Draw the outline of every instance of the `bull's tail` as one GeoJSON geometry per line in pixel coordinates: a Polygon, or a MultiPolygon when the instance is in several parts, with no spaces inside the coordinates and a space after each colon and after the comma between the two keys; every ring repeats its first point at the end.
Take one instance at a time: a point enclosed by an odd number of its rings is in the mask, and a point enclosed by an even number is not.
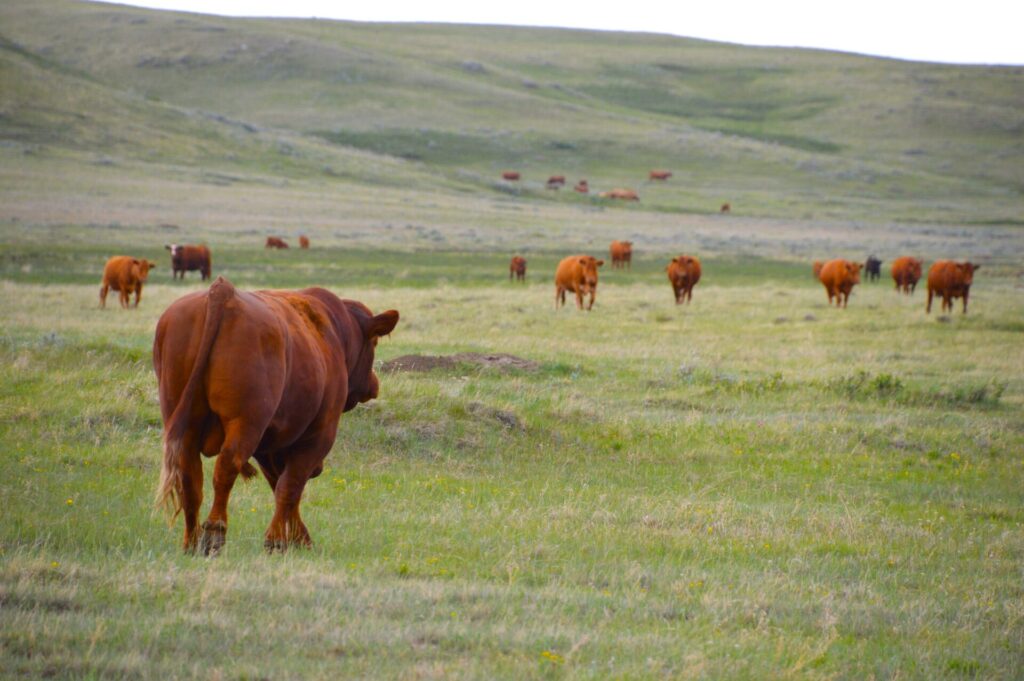
{"type": "Polygon", "coordinates": [[[208,289],[206,316],[199,346],[192,369],[185,387],[172,414],[165,424],[163,450],[163,464],[155,501],[157,505],[163,507],[173,516],[180,512],[182,504],[183,439],[192,409],[195,393],[198,389],[209,361],[211,350],[221,324],[226,303],[234,296],[235,290],[232,284],[221,276],[208,289]]]}

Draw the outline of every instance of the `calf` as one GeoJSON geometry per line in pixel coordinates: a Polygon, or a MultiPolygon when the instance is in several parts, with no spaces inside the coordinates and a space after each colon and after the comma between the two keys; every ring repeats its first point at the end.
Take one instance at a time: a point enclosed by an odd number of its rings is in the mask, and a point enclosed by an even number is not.
{"type": "Polygon", "coordinates": [[[970,288],[973,282],[973,273],[981,266],[968,262],[956,262],[948,260],[941,260],[934,263],[929,270],[927,282],[928,294],[926,313],[930,313],[933,295],[938,295],[942,297],[942,310],[952,312],[954,298],[963,298],[963,306],[962,313],[966,315],[970,288]]]}
{"type": "Polygon", "coordinates": [[[876,281],[880,276],[880,269],[882,261],[873,255],[869,255],[864,265],[864,271],[866,272],[869,281],[876,281]]]}
{"type": "Polygon", "coordinates": [[[138,307],[141,297],[143,285],[147,280],[150,269],[156,267],[156,263],[143,259],[126,256],[113,256],[105,263],[101,288],[99,294],[101,308],[105,308],[105,302],[110,289],[118,291],[121,307],[128,308],[131,293],[135,294],[134,307],[138,307]]]}
{"type": "Polygon", "coordinates": [[[894,260],[892,264],[892,276],[894,280],[896,290],[904,293],[911,296],[916,288],[916,284],[922,276],[923,262],[919,259],[907,256],[902,256],[894,260]]]}
{"type": "Polygon", "coordinates": [[[591,310],[595,300],[598,281],[598,274],[597,269],[604,264],[604,260],[598,260],[588,255],[576,255],[567,257],[560,262],[556,270],[555,281],[556,288],[555,297],[555,309],[565,305],[567,290],[575,293],[577,309],[583,309],[583,297],[589,293],[589,303],[586,309],[591,310]]]}
{"type": "Polygon", "coordinates": [[[270,249],[270,248],[279,249],[285,249],[289,248],[288,244],[281,238],[277,237],[267,237],[265,245],[265,248],[270,249]]]}
{"type": "Polygon", "coordinates": [[[819,278],[826,289],[830,306],[834,296],[837,308],[841,305],[845,308],[848,302],[849,295],[854,285],[860,283],[860,273],[864,266],[862,263],[857,263],[843,259],[836,259],[826,262],[821,268],[819,278]]]}
{"type": "Polygon", "coordinates": [[[513,256],[510,263],[509,270],[509,274],[510,282],[514,276],[516,280],[525,282],[526,272],[526,267],[527,263],[526,259],[520,256],[513,256]]]}
{"type": "Polygon", "coordinates": [[[211,256],[209,248],[204,245],[187,245],[172,244],[164,246],[171,253],[172,273],[172,278],[177,279],[179,272],[183,280],[187,271],[200,271],[202,280],[208,280],[211,275],[211,256]]]}
{"type": "Polygon", "coordinates": [[[700,280],[702,270],[699,259],[695,256],[681,255],[672,260],[666,268],[667,274],[674,293],[676,304],[684,302],[689,303],[692,299],[692,289],[700,280]]]}
{"type": "Polygon", "coordinates": [[[611,241],[610,250],[610,257],[613,269],[631,268],[632,241],[616,241],[611,241]]]}

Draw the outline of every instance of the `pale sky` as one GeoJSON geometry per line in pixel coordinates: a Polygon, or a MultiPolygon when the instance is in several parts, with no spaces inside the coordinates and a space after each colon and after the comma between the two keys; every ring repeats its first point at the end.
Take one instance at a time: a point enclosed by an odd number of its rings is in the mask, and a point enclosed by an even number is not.
{"type": "Polygon", "coordinates": [[[237,16],[288,17],[317,17],[360,21],[429,22],[563,27],[663,33],[752,45],[812,47],[913,60],[959,63],[1024,64],[1024,0],[929,0],[699,0],[636,0],[629,2],[602,0],[385,0],[377,2],[348,2],[338,0],[143,0],[127,2],[122,0],[119,4],[237,16]]]}

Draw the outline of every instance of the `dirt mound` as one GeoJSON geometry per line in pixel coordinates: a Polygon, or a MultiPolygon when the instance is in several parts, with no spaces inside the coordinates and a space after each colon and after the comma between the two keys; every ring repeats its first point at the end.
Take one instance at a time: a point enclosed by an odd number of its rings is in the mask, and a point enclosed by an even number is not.
{"type": "Polygon", "coordinates": [[[415,371],[424,372],[439,368],[446,369],[453,368],[460,364],[472,364],[487,368],[494,368],[504,371],[512,369],[518,370],[533,371],[539,368],[539,363],[509,354],[499,353],[460,353],[446,356],[416,355],[403,355],[382,364],[382,370],[390,372],[401,371],[415,371]]]}

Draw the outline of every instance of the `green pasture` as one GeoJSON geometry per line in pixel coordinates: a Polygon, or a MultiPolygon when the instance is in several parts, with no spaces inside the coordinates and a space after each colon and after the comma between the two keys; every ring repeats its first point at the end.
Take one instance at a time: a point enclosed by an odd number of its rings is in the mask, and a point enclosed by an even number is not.
{"type": "Polygon", "coordinates": [[[377,276],[395,267],[396,254],[230,251],[224,267],[246,284],[304,286],[300,261],[337,293],[402,311],[401,325],[377,350],[380,362],[408,353],[505,352],[535,361],[538,368],[506,371],[469,364],[423,373],[382,373],[381,399],[345,415],[326,471],[308,486],[303,510],[316,547],[268,557],[261,546],[273,499],[261,480],[235,488],[226,552],[216,561],[180,555],[180,521],[169,529],[150,501],[159,473],[161,427],[149,352],[155,320],[168,303],[199,283],[173,284],[157,269],[139,310],[96,309],[96,270],[65,268],[58,256],[24,249],[29,273],[3,271],[0,478],[6,514],[0,535],[1,639],[6,671],[14,676],[292,678],[326,677],[651,678],[1015,678],[1023,661],[1021,607],[1024,364],[1022,302],[1013,277],[978,275],[969,315],[925,316],[922,295],[901,298],[884,283],[858,286],[846,311],[826,307],[824,292],[802,268],[782,263],[708,263],[691,305],[676,307],[657,262],[641,260],[632,272],[604,271],[594,312],[553,311],[547,259],[539,258],[526,286],[506,282],[503,261],[442,252],[403,279],[377,276]]]}
{"type": "Polygon", "coordinates": [[[1024,666],[1024,144],[1024,69],[914,63],[811,50],[752,48],[665,36],[526,28],[221,18],[68,0],[4,0],[0,16],[0,677],[76,679],[1021,679],[1024,666]],[[213,272],[244,288],[320,286],[402,316],[396,331],[378,345],[381,398],[345,415],[325,471],[308,486],[302,510],[315,546],[270,556],[262,550],[273,499],[262,480],[235,487],[226,549],[214,560],[181,554],[181,519],[170,525],[152,504],[160,469],[162,428],[150,352],[157,317],[179,296],[204,288],[196,273],[172,282],[165,243],[200,243],[213,251],[213,272]],[[968,314],[924,312],[924,281],[912,298],[894,293],[887,266],[899,255],[979,262],[968,314]],[[603,269],[594,311],[554,310],[553,270],[568,253],[604,255],[612,238],[635,241],[632,270],[603,269]],[[884,260],[882,281],[858,285],[846,310],[829,308],[810,261],[873,254],[884,260]],[[102,264],[119,253],[156,261],[139,309],[97,308],[102,264]],[[400,356],[509,353],[528,362],[513,370],[468,360],[424,372],[385,372],[382,363],[400,356]],[[663,267],[680,252],[700,256],[705,271],[689,306],[675,306],[663,267]],[[640,203],[623,204],[543,187],[551,174],[639,191],[640,203]],[[509,257],[528,257],[527,284],[508,282],[509,257]],[[284,236],[294,248],[267,252],[268,235],[284,236]],[[668,183],[648,182],[652,167],[674,172],[668,183]],[[523,172],[519,184],[499,180],[506,168],[523,172]]]}

